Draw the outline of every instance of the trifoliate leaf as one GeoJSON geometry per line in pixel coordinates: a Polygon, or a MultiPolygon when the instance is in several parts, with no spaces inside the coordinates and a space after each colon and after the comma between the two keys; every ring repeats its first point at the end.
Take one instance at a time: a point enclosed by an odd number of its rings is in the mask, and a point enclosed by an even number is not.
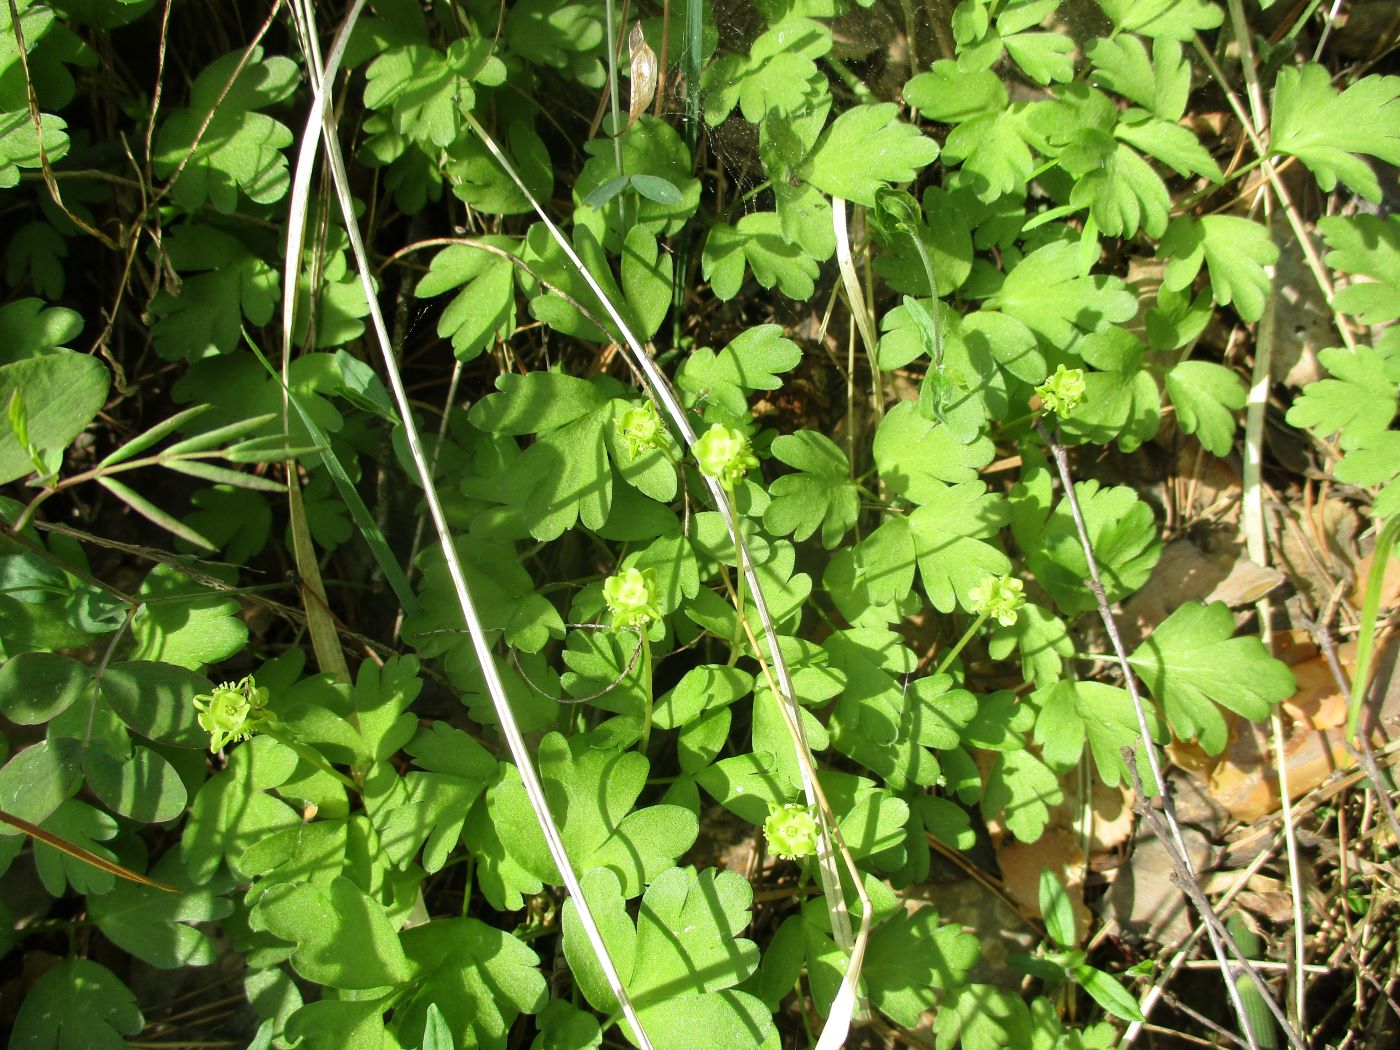
{"type": "Polygon", "coordinates": [[[1129,320],[1137,311],[1136,297],[1119,278],[1103,275],[1083,276],[1079,268],[1079,247],[1075,244],[1061,241],[1043,246],[1025,257],[1007,274],[1001,289],[994,298],[997,309],[1023,323],[1050,346],[1067,346],[1080,331],[1094,331],[1129,320]]]}
{"type": "Polygon", "coordinates": [[[412,977],[415,969],[404,952],[398,936],[382,905],[362,892],[350,879],[340,876],[331,883],[328,893],[310,884],[281,884],[271,887],[259,902],[258,916],[272,934],[295,945],[291,960],[293,968],[303,977],[317,983],[343,989],[371,989],[404,983],[412,977]]]}
{"type": "Polygon", "coordinates": [[[243,324],[266,325],[280,296],[278,272],[234,235],[207,224],[179,226],[165,234],[164,246],[171,263],[182,276],[177,289],[159,291],[150,305],[158,319],[152,331],[157,351],[168,360],[197,360],[215,354],[229,353],[239,346],[243,324]]]}
{"type": "Polygon", "coordinates": [[[1160,237],[1166,228],[1171,199],[1161,178],[1136,152],[1124,144],[1120,143],[1107,151],[1098,167],[1079,175],[1071,192],[1070,203],[1077,207],[1087,207],[1102,232],[1110,236],[1131,238],[1141,229],[1152,237],[1160,237]]]}
{"type": "Polygon", "coordinates": [[[1135,32],[1151,38],[1166,37],[1186,43],[1191,41],[1196,33],[1218,27],[1223,22],[1223,14],[1217,5],[1206,0],[1100,0],[1099,5],[1112,21],[1118,32],[1135,32]]]}
{"type": "Polygon", "coordinates": [[[1330,192],[1339,181],[1368,201],[1380,201],[1382,192],[1374,170],[1357,154],[1367,154],[1392,165],[1400,162],[1400,77],[1368,75],[1339,93],[1331,85],[1331,73],[1322,65],[1307,63],[1300,68],[1284,66],[1277,77],[1269,143],[1272,152],[1297,157],[1314,173],[1322,190],[1330,192]]]}
{"type": "MultiPolygon", "coordinates": [[[[451,339],[455,355],[464,362],[475,358],[495,339],[508,337],[515,326],[515,267],[508,259],[474,246],[450,244],[433,257],[429,270],[413,289],[416,298],[427,298],[460,289],[441,314],[437,326],[438,335],[451,339]]],[[[519,241],[509,238],[487,236],[481,242],[509,253],[518,248],[519,241]]]]}
{"type": "Polygon", "coordinates": [[[768,289],[776,287],[789,298],[804,302],[812,297],[820,268],[816,260],[796,244],[789,242],[783,234],[779,217],[775,212],[756,212],[745,215],[734,226],[719,221],[711,227],[702,254],[701,267],[703,277],[710,282],[715,296],[726,301],[737,295],[742,284],[746,263],[760,285],[768,289]]]}
{"type": "Polygon", "coordinates": [[[1203,361],[1183,361],[1165,375],[1165,385],[1184,431],[1196,434],[1202,445],[1214,455],[1222,457],[1230,452],[1237,423],[1234,413],[1243,408],[1248,397],[1244,382],[1231,370],[1222,365],[1203,361]]]}
{"type": "Polygon", "coordinates": [[[775,535],[792,535],[795,541],[807,540],[820,526],[822,545],[829,550],[834,548],[855,524],[859,510],[859,494],[850,477],[850,466],[844,453],[829,437],[814,431],[803,430],[793,434],[779,436],[771,446],[773,456],[796,471],[778,478],[770,486],[772,501],[764,513],[764,526],[775,535]]]}
{"type": "Polygon", "coordinates": [[[1354,315],[1366,325],[1378,325],[1400,318],[1400,216],[1391,215],[1387,218],[1373,215],[1360,214],[1353,217],[1329,216],[1319,220],[1318,225],[1330,250],[1326,258],[1329,266],[1347,273],[1371,278],[1370,281],[1353,281],[1335,295],[1333,305],[1338,311],[1354,315]]]}
{"type": "Polygon", "coordinates": [[[762,123],[766,115],[773,113],[786,117],[793,117],[829,103],[829,90],[824,76],[814,62],[832,48],[832,30],[825,23],[792,13],[770,25],[767,30],[756,38],[747,56],[736,54],[724,56],[706,69],[701,82],[701,94],[705,101],[705,121],[712,126],[720,125],[738,103],[745,119],[754,124],[762,123]]]}
{"type": "MultiPolygon", "coordinates": [[[[633,809],[644,787],[649,765],[640,753],[603,750],[587,735],[567,740],[555,732],[545,737],[537,749],[538,770],[570,856],[579,870],[607,866],[617,874],[630,898],[692,845],[699,828],[694,814],[677,806],[664,805],[633,809]]],[[[522,785],[516,777],[507,777],[488,792],[488,805],[502,840],[519,862],[544,882],[558,884],[560,879],[522,785]]]]}
{"type": "Polygon", "coordinates": [[[86,1050],[125,1050],[129,1043],[122,1036],[135,1036],[144,1028],[145,1022],[134,995],[119,979],[103,966],[86,959],[65,959],[45,971],[29,990],[21,1005],[12,1030],[10,1046],[16,1050],[58,1050],[69,1047],[82,1047],[86,1050]]]}
{"type": "Polygon", "coordinates": [[[953,486],[943,486],[931,480],[927,484],[927,500],[908,517],[909,527],[916,549],[920,576],[931,603],[941,612],[951,612],[957,602],[968,608],[968,593],[987,575],[1004,575],[1011,570],[1010,560],[995,544],[984,542],[1010,521],[1009,507],[1001,496],[989,492],[982,482],[969,482],[953,486]]]}
{"type": "Polygon", "coordinates": [[[1039,839],[1049,821],[1049,809],[1064,800],[1059,777],[1036,756],[1027,750],[999,751],[985,781],[981,801],[981,808],[984,819],[991,820],[999,817],[1010,831],[1022,842],[1033,842],[1039,839]]]}
{"type": "Polygon", "coordinates": [[[111,891],[89,899],[89,915],[106,936],[124,950],[152,965],[164,969],[208,965],[216,960],[215,946],[203,932],[188,924],[213,922],[231,913],[233,904],[210,889],[188,887],[176,851],[171,850],[149,872],[152,879],[181,887],[179,893],[171,893],[119,879],[111,891]]]}
{"type": "Polygon", "coordinates": [[[1397,378],[1394,366],[1373,349],[1363,345],[1353,350],[1330,348],[1319,352],[1319,360],[1332,376],[1308,385],[1287,413],[1286,420],[1291,426],[1311,429],[1324,439],[1341,431],[1340,443],[1344,450],[1358,449],[1370,444],[1389,427],[1397,408],[1397,378]]]}
{"type": "Polygon", "coordinates": [[[964,445],[942,424],[921,416],[914,401],[904,401],[895,405],[881,422],[873,443],[873,457],[885,484],[896,494],[920,504],[936,498],[944,491],[941,482],[957,484],[976,480],[978,468],[990,463],[995,453],[992,442],[984,436],[964,445]]]}
{"type": "Polygon", "coordinates": [[[405,931],[401,938],[404,950],[415,971],[415,991],[406,1004],[395,1011],[395,1024],[413,1043],[426,1028],[430,1007],[436,1005],[456,1046],[484,1050],[505,1050],[512,1026],[520,1014],[537,1012],[545,1003],[549,990],[539,968],[539,957],[527,944],[508,933],[471,917],[434,920],[405,931]]]}
{"type": "Polygon", "coordinates": [[[940,998],[939,993],[960,985],[981,954],[977,939],[956,925],[941,924],[933,907],[923,907],[911,914],[902,909],[880,926],[871,937],[862,974],[873,1005],[892,1020],[905,1027],[916,1027],[922,1013],[933,1008],[940,998]]]}
{"type": "Polygon", "coordinates": [[[909,595],[914,579],[916,553],[907,518],[895,516],[888,519],[856,545],[837,552],[828,563],[822,583],[841,612],[851,623],[888,622],[899,617],[896,610],[889,608],[909,595]]]}
{"type": "MultiPolygon", "coordinates": [[[[1044,760],[1054,768],[1065,772],[1078,764],[1087,740],[1101,779],[1111,786],[1131,780],[1120,754],[1122,747],[1140,747],[1139,726],[1131,698],[1125,690],[1099,682],[1062,680],[1036,696],[1041,705],[1035,728],[1035,738],[1042,746],[1044,760]]],[[[1155,709],[1147,707],[1145,711],[1153,739],[1160,744],[1166,741],[1165,728],[1155,709]]]]}
{"type": "Polygon", "coordinates": [[[1016,623],[1008,627],[998,625],[994,627],[988,646],[990,655],[995,659],[1005,659],[1014,645],[1018,649],[1024,677],[1042,688],[1059,679],[1064,661],[1073,654],[1073,647],[1065,622],[1045,608],[1034,603],[1028,603],[1018,610],[1016,623]]]}
{"type": "Polygon", "coordinates": [[[1099,38],[1087,49],[1087,55],[1095,67],[1094,81],[1148,110],[1162,121],[1174,124],[1183,116],[1190,90],[1191,70],[1183,58],[1181,42],[1173,37],[1159,36],[1153,40],[1151,59],[1142,40],[1125,32],[1116,36],[1099,38]]]}
{"type": "Polygon", "coordinates": [[[1219,305],[1234,304],[1241,317],[1248,321],[1257,321],[1262,314],[1270,280],[1264,269],[1278,261],[1279,250],[1270,238],[1267,228],[1250,220],[1235,216],[1213,215],[1201,218],[1181,217],[1172,221],[1161,241],[1158,252],[1168,260],[1164,275],[1164,286],[1176,291],[1189,288],[1204,261],[1208,269],[1214,298],[1219,305]]]}
{"type": "Polygon", "coordinates": [[[827,194],[873,207],[879,183],[911,182],[918,171],[938,158],[939,148],[934,140],[922,135],[916,127],[899,121],[895,103],[855,106],[843,112],[832,124],[816,147],[803,172],[806,180],[827,194]]]}
{"type": "Polygon", "coordinates": [[[1029,132],[1026,124],[1024,103],[1005,110],[981,113],[959,124],[949,135],[943,146],[944,162],[961,163],[961,172],[965,178],[964,183],[972,188],[978,200],[988,204],[1003,196],[1024,194],[1027,181],[1035,167],[1035,161],[1027,142],[1029,132]]]}
{"type": "Polygon", "coordinates": [[[284,56],[263,57],[263,49],[257,45],[247,55],[241,48],[216,60],[201,72],[192,85],[188,108],[173,111],[161,126],[152,156],[156,173],[163,178],[180,169],[173,188],[174,199],[189,212],[209,201],[219,211],[228,214],[235,210],[239,193],[258,205],[279,201],[289,188],[288,160],[281,151],[293,142],[293,134],[285,125],[258,111],[290,97],[300,80],[296,62],[284,56]],[[241,70],[230,85],[230,79],[241,64],[241,70]]]}
{"type": "Polygon", "coordinates": [[[1227,743],[1228,726],[1215,705],[1220,705],[1252,721],[1266,720],[1273,704],[1294,694],[1295,680],[1285,664],[1270,656],[1257,636],[1233,637],[1235,626],[1233,615],[1222,601],[1206,606],[1192,601],[1175,610],[1128,659],[1155,698],[1163,705],[1168,720],[1180,739],[1197,739],[1209,754],[1219,754],[1227,743]]]}
{"type": "Polygon", "coordinates": [[[443,52],[424,42],[411,41],[384,51],[366,68],[365,105],[373,110],[388,110],[394,130],[428,150],[449,146],[467,131],[462,115],[470,111],[476,99],[472,81],[498,85],[505,80],[505,66],[493,53],[494,42],[484,37],[458,37],[443,52]]]}
{"type": "Polygon", "coordinates": [[[747,329],[718,352],[703,348],[692,351],[676,378],[676,385],[694,401],[713,403],[734,417],[747,417],[747,394],[760,390],[777,390],[783,385],[779,375],[794,368],[801,360],[801,350],[795,343],[783,337],[781,325],[767,324],[747,329]]]}

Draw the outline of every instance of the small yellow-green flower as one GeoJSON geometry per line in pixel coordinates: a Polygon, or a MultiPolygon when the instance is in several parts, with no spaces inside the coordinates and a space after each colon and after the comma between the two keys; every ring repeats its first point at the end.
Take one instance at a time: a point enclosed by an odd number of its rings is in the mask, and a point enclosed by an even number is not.
{"type": "Polygon", "coordinates": [[[781,806],[770,806],[770,812],[765,821],[764,830],[770,849],[776,856],[787,859],[797,859],[816,855],[819,834],[817,822],[808,808],[798,804],[788,804],[781,806]]]}
{"type": "Polygon", "coordinates": [[[647,402],[629,407],[618,421],[617,428],[620,439],[634,458],[651,449],[661,447],[664,431],[654,403],[647,402]]]}
{"type": "Polygon", "coordinates": [[[1025,603],[1023,582],[1019,578],[988,575],[968,592],[972,606],[972,611],[978,615],[996,619],[1002,626],[1009,627],[1014,626],[1018,618],[1018,611],[1025,603]]]}
{"type": "Polygon", "coordinates": [[[248,739],[269,718],[266,709],[269,693],[265,687],[258,687],[252,676],[246,676],[237,683],[225,682],[214,688],[212,693],[195,696],[193,700],[199,725],[211,736],[210,752],[219,752],[230,743],[248,739]]]}
{"type": "Polygon", "coordinates": [[[699,439],[694,446],[694,453],[702,473],[718,480],[723,487],[730,490],[734,489],[749,470],[759,466],[759,461],[753,453],[748,438],[739,430],[716,422],[699,439]]]}
{"type": "Polygon", "coordinates": [[[1078,368],[1067,368],[1062,364],[1057,367],[1055,373],[1035,389],[1045,407],[1061,418],[1069,416],[1082,403],[1086,395],[1086,384],[1083,370],[1078,368]]]}
{"type": "Polygon", "coordinates": [[[657,600],[657,587],[654,569],[641,570],[632,567],[605,579],[603,590],[604,599],[611,614],[613,627],[644,627],[662,616],[657,600]]]}

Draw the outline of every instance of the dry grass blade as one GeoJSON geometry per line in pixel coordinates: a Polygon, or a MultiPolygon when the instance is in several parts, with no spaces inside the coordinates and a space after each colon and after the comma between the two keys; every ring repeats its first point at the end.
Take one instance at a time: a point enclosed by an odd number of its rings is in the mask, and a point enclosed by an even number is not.
{"type": "Polygon", "coordinates": [[[94,867],[132,882],[165,892],[179,894],[181,889],[148,878],[56,835],[35,824],[0,809],[0,821],[18,829],[38,841],[94,867]]]}
{"type": "MultiPolygon", "coordinates": [[[[330,83],[317,54],[315,15],[309,4],[294,6],[313,90],[312,119],[319,126],[347,234],[370,309],[370,319],[381,352],[391,392],[399,411],[411,457],[424,490],[429,513],[442,546],[446,566],[493,705],[550,854],[576,904],[579,920],[600,964],[603,974],[642,1050],[654,1050],[609,953],[578,880],[553,817],[530,752],[517,723],[455,546],[394,355],[385,321],[375,293],[368,256],[362,239],[335,128],[329,117],[330,83]]],[[[340,29],[334,47],[341,52],[364,3],[356,0],[340,29]]]]}
{"type": "MultiPolygon", "coordinates": [[[[807,801],[817,814],[820,833],[818,866],[836,943],[847,953],[850,961],[818,1046],[819,1050],[832,1050],[843,1043],[857,1004],[855,990],[869,927],[870,903],[859,878],[854,878],[854,890],[864,907],[860,936],[853,934],[835,856],[840,853],[852,870],[855,863],[834,833],[835,819],[818,783],[815,761],[796,710],[795,692],[761,585],[738,528],[738,516],[730,495],[715,478],[701,475],[727,528],[763,629],[785,724],[791,734],[807,801]]],[[[469,112],[465,119],[530,204],[554,240],[602,304],[623,339],[623,345],[650,398],[658,404],[689,447],[699,440],[672,386],[567,239],[551,219],[490,135],[469,112]]],[[[736,611],[741,623],[746,623],[742,610],[736,611]]]]}

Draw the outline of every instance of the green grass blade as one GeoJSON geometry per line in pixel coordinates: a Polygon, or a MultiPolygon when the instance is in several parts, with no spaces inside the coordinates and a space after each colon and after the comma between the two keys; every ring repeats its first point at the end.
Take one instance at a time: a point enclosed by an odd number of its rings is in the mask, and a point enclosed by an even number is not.
{"type": "Polygon", "coordinates": [[[97,483],[128,505],[131,509],[156,525],[196,546],[211,550],[218,550],[217,546],[197,531],[172,516],[121,482],[109,477],[98,477],[97,483]]]}

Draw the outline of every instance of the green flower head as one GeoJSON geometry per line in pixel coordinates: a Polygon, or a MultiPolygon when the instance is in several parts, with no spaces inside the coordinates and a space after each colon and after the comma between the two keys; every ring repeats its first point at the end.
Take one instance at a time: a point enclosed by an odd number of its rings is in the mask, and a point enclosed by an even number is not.
{"type": "Polygon", "coordinates": [[[1057,367],[1056,372],[1035,390],[1046,408],[1061,418],[1069,416],[1083,401],[1086,395],[1085,375],[1081,368],[1067,368],[1062,364],[1057,367]]]}
{"type": "Polygon", "coordinates": [[[638,457],[648,450],[661,447],[665,430],[653,402],[648,401],[641,404],[629,407],[617,422],[618,435],[633,458],[638,457]]]}
{"type": "Polygon", "coordinates": [[[699,439],[694,446],[694,453],[702,473],[717,480],[726,490],[733,490],[749,470],[759,466],[759,461],[753,453],[748,438],[739,430],[716,422],[699,439]]]}
{"type": "Polygon", "coordinates": [[[265,709],[270,694],[266,688],[257,686],[252,676],[246,676],[237,683],[225,682],[214,688],[212,693],[195,696],[193,700],[199,725],[211,735],[210,752],[219,752],[230,743],[247,739],[270,718],[265,709]]]}
{"type": "Polygon", "coordinates": [[[1014,626],[1018,618],[1018,611],[1025,603],[1023,582],[1017,578],[986,575],[980,584],[972,588],[969,593],[972,609],[977,615],[995,619],[1004,627],[1014,626]]]}
{"type": "Polygon", "coordinates": [[[657,587],[654,569],[641,570],[632,567],[609,577],[604,582],[603,595],[612,619],[612,627],[642,627],[662,617],[657,601],[657,587]]]}
{"type": "Polygon", "coordinates": [[[787,859],[797,859],[816,855],[819,836],[817,822],[808,808],[798,804],[788,804],[780,806],[770,806],[770,812],[765,821],[764,830],[770,848],[776,856],[787,859]]]}

